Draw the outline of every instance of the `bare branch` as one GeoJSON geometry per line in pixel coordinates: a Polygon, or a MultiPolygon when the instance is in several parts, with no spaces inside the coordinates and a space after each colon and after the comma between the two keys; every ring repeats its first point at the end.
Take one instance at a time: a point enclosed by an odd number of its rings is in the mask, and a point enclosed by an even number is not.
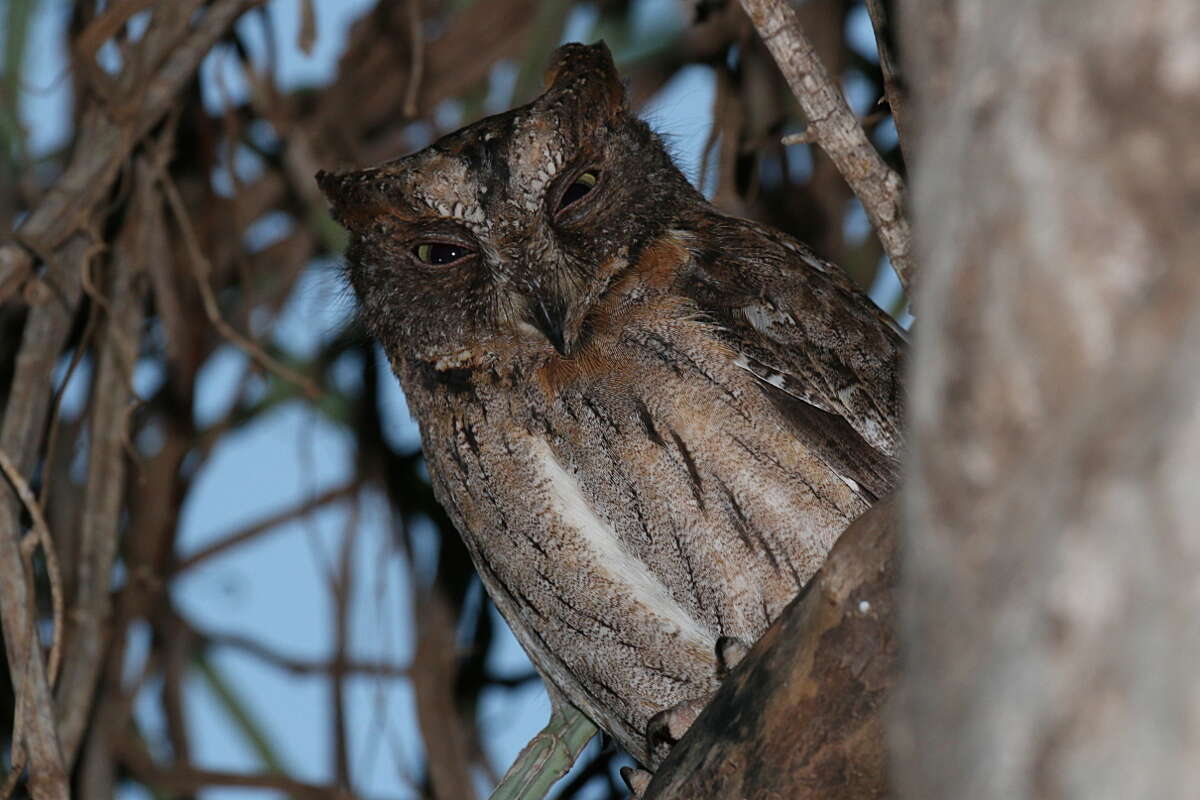
{"type": "Polygon", "coordinates": [[[459,663],[455,630],[454,612],[441,588],[420,589],[416,601],[421,610],[416,619],[416,649],[411,666],[411,679],[416,700],[418,723],[426,751],[430,777],[438,797],[473,798],[475,794],[472,784],[470,750],[461,712],[457,705],[455,693],[459,663]]]}
{"type": "MultiPolygon", "coordinates": [[[[0,491],[0,617],[11,675],[24,677],[17,693],[22,704],[22,741],[13,745],[23,747],[27,757],[30,789],[35,798],[67,798],[66,772],[54,722],[53,704],[40,650],[34,631],[30,592],[20,546],[19,509],[10,491],[0,491]]],[[[0,436],[0,447],[10,459],[17,473],[24,475],[32,471],[49,410],[46,400],[55,361],[63,346],[73,314],[63,308],[73,308],[81,292],[80,279],[82,261],[91,250],[90,241],[78,235],[67,243],[61,259],[50,267],[41,280],[53,283],[58,290],[54,298],[32,308],[26,323],[0,436]]]]}
{"type": "Polygon", "coordinates": [[[157,168],[164,193],[183,234],[184,242],[191,261],[195,279],[201,295],[205,312],[211,324],[229,341],[244,352],[266,370],[301,388],[310,399],[320,398],[321,390],[312,379],[294,370],[268,354],[257,342],[234,328],[222,317],[215,295],[209,282],[212,267],[199,242],[186,207],[168,172],[160,164],[157,168]]]}
{"type": "Polygon", "coordinates": [[[916,273],[910,226],[904,208],[904,185],[899,176],[884,163],[846,102],[841,92],[816,55],[814,48],[798,24],[795,11],[782,0],[741,0],[741,4],[752,20],[804,111],[814,138],[835,164],[862,204],[902,284],[909,290],[916,273]]]}
{"type": "Polygon", "coordinates": [[[886,100],[891,111],[902,156],[906,165],[911,164],[910,158],[911,148],[910,138],[912,131],[910,124],[908,101],[904,87],[901,81],[899,69],[890,44],[893,27],[887,17],[882,0],[866,0],[866,5],[875,35],[886,100]]]}
{"type": "Polygon", "coordinates": [[[111,614],[111,572],[116,554],[121,507],[125,490],[125,428],[128,406],[132,397],[132,368],[137,355],[144,304],[140,285],[147,232],[143,214],[151,204],[161,202],[154,188],[153,176],[144,157],[137,158],[131,207],[111,258],[111,297],[105,304],[106,320],[97,343],[97,370],[94,382],[87,475],[75,565],[75,585],[69,633],[70,648],[58,697],[60,743],[67,762],[72,763],[91,713],[93,697],[104,659],[111,614]]]}
{"type": "Polygon", "coordinates": [[[48,263],[55,261],[54,251],[74,233],[107,193],[119,169],[139,141],[168,111],[186,82],[192,77],[202,58],[245,10],[259,4],[263,0],[216,0],[206,10],[185,42],[174,47],[156,74],[139,84],[140,97],[136,115],[130,119],[117,120],[99,105],[90,106],[84,113],[77,139],[88,142],[88,146],[75,149],[71,164],[20,227],[17,237],[24,247],[11,244],[0,245],[1,282],[6,287],[19,285],[32,271],[34,252],[48,263]]]}
{"type": "MultiPolygon", "coordinates": [[[[11,654],[14,648],[9,644],[9,663],[16,700],[13,724],[11,770],[5,781],[0,797],[8,798],[27,762],[31,772],[30,782],[34,796],[66,797],[66,776],[61,763],[61,754],[54,738],[52,711],[48,690],[44,698],[30,697],[28,692],[22,691],[18,676],[23,674],[35,684],[52,684],[60,663],[62,635],[62,600],[61,575],[47,524],[34,494],[9,457],[0,448],[0,467],[31,515],[35,527],[31,541],[44,549],[54,605],[53,641],[50,655],[49,678],[43,673],[38,637],[31,612],[25,615],[24,624],[14,628],[9,627],[11,620],[5,615],[6,640],[21,638],[29,654],[24,670],[18,670],[11,654]],[[39,779],[40,786],[34,783],[34,770],[44,773],[39,779]],[[25,735],[26,729],[32,734],[28,739],[25,735]]],[[[27,592],[27,584],[23,574],[21,580],[5,584],[4,592],[27,592]]],[[[21,551],[27,550],[22,542],[21,551]]]]}
{"type": "MultiPolygon", "coordinates": [[[[26,481],[6,454],[0,449],[0,468],[24,504],[33,521],[33,531],[21,540],[22,553],[31,556],[34,549],[41,546],[45,558],[52,599],[52,642],[47,670],[49,682],[52,687],[57,678],[61,664],[61,652],[63,632],[63,607],[62,576],[55,548],[40,504],[26,481]]],[[[29,635],[37,638],[34,630],[29,630],[29,635]]]]}
{"type": "Polygon", "coordinates": [[[358,489],[358,483],[354,481],[328,490],[312,497],[297,506],[282,511],[260,520],[241,530],[227,535],[178,562],[171,573],[176,574],[185,571],[204,561],[235,547],[294,519],[303,517],[328,504],[352,496],[358,489]]]}
{"type": "Polygon", "coordinates": [[[204,642],[216,646],[232,647],[296,676],[329,674],[336,668],[340,668],[347,674],[393,679],[408,678],[411,670],[404,666],[382,662],[347,659],[338,664],[333,660],[304,660],[285,655],[265,645],[256,639],[236,634],[194,631],[195,635],[204,642]]]}
{"type": "Polygon", "coordinates": [[[346,679],[349,647],[349,617],[354,579],[354,546],[358,537],[359,503],[353,503],[343,526],[336,571],[333,575],[330,591],[334,614],[334,654],[331,662],[329,691],[334,731],[333,742],[333,766],[337,786],[352,791],[353,782],[351,772],[349,749],[349,720],[346,709],[346,679]]]}

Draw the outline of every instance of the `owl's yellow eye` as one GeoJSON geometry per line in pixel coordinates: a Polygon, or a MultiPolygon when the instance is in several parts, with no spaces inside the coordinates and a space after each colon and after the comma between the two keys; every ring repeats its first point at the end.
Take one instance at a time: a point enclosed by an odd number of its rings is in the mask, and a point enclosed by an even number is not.
{"type": "Polygon", "coordinates": [[[598,181],[598,172],[588,171],[580,174],[564,193],[559,203],[558,211],[561,212],[581,199],[595,187],[598,181]]]}
{"type": "Polygon", "coordinates": [[[455,263],[472,254],[470,249],[459,245],[443,242],[426,242],[417,245],[413,251],[418,260],[426,264],[440,266],[455,263]]]}

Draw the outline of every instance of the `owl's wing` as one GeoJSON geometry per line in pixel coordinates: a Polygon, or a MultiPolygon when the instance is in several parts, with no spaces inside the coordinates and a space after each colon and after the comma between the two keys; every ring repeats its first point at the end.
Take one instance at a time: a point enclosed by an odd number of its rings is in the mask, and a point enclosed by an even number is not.
{"type": "MultiPolygon", "coordinates": [[[[738,365],[759,378],[763,387],[785,410],[785,415],[809,429],[816,424],[836,436],[839,425],[848,425],[867,445],[894,461],[902,445],[902,371],[906,343],[902,330],[851,282],[839,268],[823,261],[798,241],[756,223],[728,217],[710,217],[688,243],[695,257],[680,289],[720,326],[729,343],[739,354],[738,365]]],[[[855,450],[855,443],[833,444],[834,450],[855,450]]]]}

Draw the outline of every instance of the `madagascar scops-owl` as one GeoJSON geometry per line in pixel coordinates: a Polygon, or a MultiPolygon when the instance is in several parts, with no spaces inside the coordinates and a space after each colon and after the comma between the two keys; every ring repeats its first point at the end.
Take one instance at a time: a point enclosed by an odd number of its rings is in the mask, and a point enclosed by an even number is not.
{"type": "Polygon", "coordinates": [[[715,643],[724,636],[752,643],[820,566],[838,534],[896,481],[903,335],[841,272],[783,233],[721,213],[690,185],[649,127],[631,112],[607,47],[571,44],[556,51],[542,96],[528,105],[479,121],[414,154],[369,169],[317,176],[338,220],[352,233],[347,268],[365,320],[386,351],[420,427],[432,486],[463,536],[490,595],[556,696],[577,706],[646,765],[658,761],[645,742],[646,723],[657,711],[710,693],[719,682],[715,643]]]}

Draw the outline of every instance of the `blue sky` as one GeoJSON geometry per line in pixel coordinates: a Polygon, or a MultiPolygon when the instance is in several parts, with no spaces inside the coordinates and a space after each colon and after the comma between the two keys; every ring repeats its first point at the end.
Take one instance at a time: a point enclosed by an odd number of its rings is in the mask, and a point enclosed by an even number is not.
{"type": "MultiPolygon", "coordinates": [[[[203,631],[252,637],[296,659],[325,659],[332,653],[332,606],[323,571],[335,557],[351,508],[344,502],[195,566],[175,584],[173,599],[184,616],[203,631]]],[[[198,475],[182,516],[178,550],[183,557],[247,524],[345,481],[352,469],[353,443],[344,431],[295,402],[224,438],[198,475]]],[[[293,677],[234,648],[219,648],[213,661],[279,748],[286,768],[298,778],[322,783],[332,775],[328,688],[322,679],[293,677]]],[[[386,506],[381,498],[366,496],[360,504],[353,559],[358,577],[351,613],[351,651],[357,657],[405,665],[412,654],[413,587],[407,584],[408,566],[392,545],[386,506]]],[[[411,691],[404,680],[355,679],[349,689],[351,756],[357,786],[366,797],[410,797],[419,778],[420,746],[411,691]]],[[[62,35],[70,9],[66,0],[42,0],[35,15],[21,107],[34,155],[59,147],[68,139],[67,118],[70,102],[62,35]]],[[[285,89],[330,81],[350,23],[373,5],[372,0],[316,1],[318,38],[310,55],[297,49],[298,0],[269,0],[280,48],[278,82],[285,89]]],[[[353,312],[335,263],[317,262],[307,270],[282,314],[263,328],[291,353],[312,354],[353,312]]],[[[706,67],[684,69],[650,103],[644,114],[662,132],[669,134],[682,167],[693,179],[711,122],[712,76],[706,67]]],[[[539,685],[490,693],[480,715],[489,758],[500,773],[545,721],[550,705],[539,685]]],[[[185,695],[196,764],[206,768],[252,771],[263,767],[234,731],[208,685],[198,676],[191,679],[185,695]]],[[[246,357],[228,345],[214,355],[199,378],[194,414],[200,427],[215,421],[235,400],[236,381],[246,367],[246,357]]],[[[219,83],[236,100],[245,90],[233,62],[218,51],[202,65],[207,104],[215,110],[223,103],[219,83]]],[[[418,436],[395,381],[386,375],[388,437],[412,447],[418,436]]],[[[640,7],[647,35],[682,22],[674,0],[651,0],[640,7]]],[[[495,671],[515,675],[529,670],[525,657],[502,624],[505,640],[495,650],[495,671]]],[[[137,706],[138,720],[148,734],[163,730],[154,686],[147,686],[137,706]]],[[[596,14],[583,10],[570,18],[566,39],[586,38],[596,14]]],[[[204,792],[205,798],[270,798],[271,792],[229,789],[204,792]]],[[[139,392],[149,393],[160,378],[150,365],[141,365],[135,378],[139,392]]],[[[135,631],[130,647],[131,675],[146,651],[146,630],[135,631]]],[[[899,289],[885,269],[873,292],[883,304],[899,289]]],[[[266,46],[256,23],[241,21],[254,56],[266,46]]],[[[851,25],[851,35],[868,51],[874,44],[862,20],[851,25]]],[[[82,380],[74,380],[67,397],[67,413],[82,406],[82,380]]],[[[268,216],[253,235],[269,241],[283,223],[268,216]]],[[[447,128],[458,125],[454,107],[438,114],[447,128]]],[[[846,90],[858,106],[874,99],[858,97],[851,81],[846,90]]],[[[515,73],[500,67],[494,81],[511,81],[515,73]]],[[[252,160],[235,167],[253,174],[252,160]]],[[[847,225],[865,226],[861,214],[847,225]]],[[[417,559],[431,558],[418,547],[417,559]]]]}

